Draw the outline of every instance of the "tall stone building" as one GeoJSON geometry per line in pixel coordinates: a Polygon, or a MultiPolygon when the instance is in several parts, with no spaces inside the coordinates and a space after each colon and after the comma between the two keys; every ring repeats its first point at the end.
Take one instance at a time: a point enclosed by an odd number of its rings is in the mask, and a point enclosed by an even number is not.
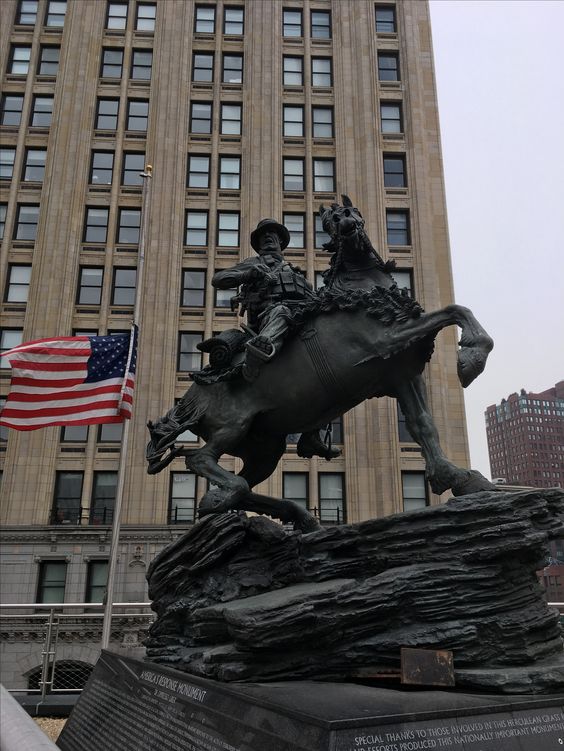
{"type": "MultiPolygon", "coordinates": [[[[421,0],[201,0],[2,0],[1,7],[1,105],[2,349],[43,336],[121,332],[129,327],[135,290],[144,164],[153,166],[135,403],[127,465],[116,600],[145,600],[144,568],[158,550],[190,524],[206,483],[186,472],[180,459],[156,477],[145,475],[146,421],[164,414],[190,384],[189,372],[203,364],[196,343],[239,322],[226,294],[212,290],[213,273],[253,254],[248,236],[262,217],[275,217],[292,232],[286,258],[303,268],[314,285],[328,263],[317,208],[347,193],[363,212],[370,239],[383,257],[397,260],[399,286],[408,286],[427,311],[452,303],[453,297],[428,5],[421,0]]],[[[103,592],[120,447],[120,427],[109,425],[19,432],[3,430],[1,447],[4,578],[3,600],[16,602],[96,600],[103,592]]],[[[352,522],[440,501],[425,485],[422,455],[407,433],[394,400],[379,398],[353,409],[335,428],[333,440],[342,447],[342,456],[332,461],[300,459],[291,444],[277,472],[260,489],[270,495],[290,497],[307,504],[325,523],[352,522]]],[[[426,378],[430,406],[448,457],[459,465],[469,466],[463,399],[456,375],[457,332],[454,326],[439,335],[426,378]]],[[[0,371],[0,395],[8,393],[10,372],[6,362],[0,371]]],[[[224,467],[238,470],[238,460],[225,457],[224,467]]]]}
{"type": "Polygon", "coordinates": [[[485,412],[488,449],[492,476],[507,483],[537,487],[564,487],[564,381],[560,381],[555,386],[540,393],[527,392],[523,388],[519,394],[514,393],[497,405],[490,405],[485,412]]]}

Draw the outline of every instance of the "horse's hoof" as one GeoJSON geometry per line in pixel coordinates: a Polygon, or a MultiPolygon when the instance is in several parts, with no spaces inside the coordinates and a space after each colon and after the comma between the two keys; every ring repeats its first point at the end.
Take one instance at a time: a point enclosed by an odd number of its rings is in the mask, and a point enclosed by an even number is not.
{"type": "Polygon", "coordinates": [[[468,470],[463,478],[452,486],[451,491],[455,497],[466,495],[482,491],[496,490],[496,487],[479,472],[476,470],[468,470]]]}
{"type": "Polygon", "coordinates": [[[221,513],[230,509],[230,507],[227,503],[226,493],[218,488],[211,489],[203,497],[198,507],[198,516],[201,517],[213,513],[221,513]]]}

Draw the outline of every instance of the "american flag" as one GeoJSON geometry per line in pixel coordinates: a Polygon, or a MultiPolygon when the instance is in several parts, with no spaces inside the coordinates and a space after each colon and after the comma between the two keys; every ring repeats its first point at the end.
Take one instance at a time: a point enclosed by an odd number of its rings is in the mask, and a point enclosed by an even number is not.
{"type": "Polygon", "coordinates": [[[19,430],[30,430],[57,425],[85,425],[99,423],[116,423],[131,418],[133,392],[135,379],[137,340],[137,326],[132,333],[107,336],[80,336],[42,339],[24,343],[2,354],[8,359],[12,367],[11,388],[4,408],[0,414],[0,424],[19,430]]]}

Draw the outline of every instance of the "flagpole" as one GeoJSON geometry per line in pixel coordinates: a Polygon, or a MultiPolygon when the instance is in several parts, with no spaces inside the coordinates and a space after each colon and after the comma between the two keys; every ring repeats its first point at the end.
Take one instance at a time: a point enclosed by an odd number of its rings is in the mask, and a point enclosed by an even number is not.
{"type": "MultiPolygon", "coordinates": [[[[107,584],[104,605],[104,612],[102,632],[101,649],[107,649],[109,645],[111,629],[112,610],[116,577],[124,484],[129,437],[130,419],[124,419],[118,475],[112,525],[112,532],[109,559],[107,584]]],[[[148,226],[148,208],[150,201],[152,170],[152,166],[148,164],[142,174],[143,180],[142,202],[136,283],[136,290],[131,337],[134,336],[135,328],[139,323],[143,285],[143,278],[145,255],[145,248],[148,226]]],[[[127,379],[127,368],[123,379],[127,379]]]]}

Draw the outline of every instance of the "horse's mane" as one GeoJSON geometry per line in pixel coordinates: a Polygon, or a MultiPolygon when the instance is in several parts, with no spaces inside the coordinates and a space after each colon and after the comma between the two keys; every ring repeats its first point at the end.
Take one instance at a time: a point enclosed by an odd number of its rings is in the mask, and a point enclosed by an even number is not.
{"type": "MultiPolygon", "coordinates": [[[[328,251],[331,255],[328,269],[322,273],[325,286],[330,287],[342,266],[344,262],[344,253],[342,245],[342,238],[338,235],[333,235],[329,241],[323,245],[324,250],[328,251]]],[[[359,231],[360,247],[359,251],[366,259],[370,258],[374,260],[376,268],[385,273],[390,273],[396,269],[396,265],[395,260],[384,261],[373,246],[365,231],[363,229],[359,231]]]]}

